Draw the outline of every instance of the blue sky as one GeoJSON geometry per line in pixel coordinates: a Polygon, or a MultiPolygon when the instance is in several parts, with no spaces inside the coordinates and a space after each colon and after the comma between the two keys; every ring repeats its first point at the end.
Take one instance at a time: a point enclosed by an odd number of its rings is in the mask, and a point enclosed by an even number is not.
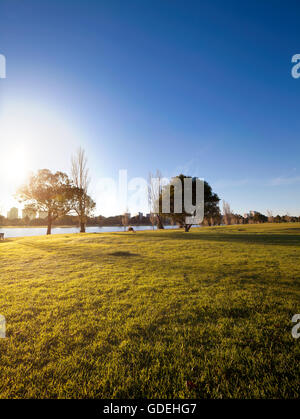
{"type": "MultiPolygon", "coordinates": [[[[11,197],[18,179],[12,175],[11,167],[22,166],[34,170],[45,167],[69,171],[70,155],[81,144],[88,154],[94,194],[100,177],[117,177],[119,169],[127,169],[129,178],[148,176],[148,172],[158,169],[167,177],[182,173],[206,178],[221,198],[229,202],[234,211],[242,213],[252,209],[300,215],[300,164],[299,119],[300,79],[291,78],[292,56],[300,52],[300,5],[295,1],[262,0],[258,1],[97,0],[42,0],[0,0],[0,52],[7,58],[7,79],[0,81],[0,124],[2,120],[1,155],[7,155],[6,171],[2,168],[0,183],[1,190],[0,209],[4,212],[13,202],[11,197]]],[[[105,205],[97,196],[97,214],[117,213],[118,207],[105,205]]]]}

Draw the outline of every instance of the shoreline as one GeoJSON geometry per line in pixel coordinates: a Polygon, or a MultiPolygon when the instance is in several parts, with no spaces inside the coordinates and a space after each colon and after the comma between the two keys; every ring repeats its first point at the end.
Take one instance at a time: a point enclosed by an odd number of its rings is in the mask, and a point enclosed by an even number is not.
{"type": "MultiPolygon", "coordinates": [[[[0,227],[0,233],[3,233],[5,235],[5,239],[17,238],[42,236],[46,235],[47,226],[34,226],[34,228],[30,227],[23,226],[19,227],[11,226],[0,227]]],[[[101,226],[103,227],[95,226],[87,226],[85,234],[100,234],[120,232],[128,232],[128,225],[126,229],[119,226],[101,226]]],[[[80,229],[78,226],[74,227],[70,226],[53,226],[52,230],[50,235],[79,234],[80,234],[80,229]]],[[[156,231],[156,228],[153,229],[152,226],[134,226],[134,231],[156,231]]],[[[171,229],[177,229],[177,226],[172,228],[171,229]]],[[[166,230],[171,230],[167,227],[166,225],[166,230]]]]}
{"type": "MultiPolygon", "coordinates": [[[[23,226],[24,225],[18,226],[6,226],[0,225],[0,229],[9,228],[47,228],[47,225],[36,226],[27,226],[29,225],[23,226]]],[[[101,225],[103,226],[95,225],[86,225],[86,228],[95,227],[95,228],[112,227],[124,228],[124,226],[120,225],[101,225]]],[[[80,228],[79,226],[73,225],[53,225],[52,228],[80,228]]],[[[150,225],[128,225],[127,228],[130,226],[135,227],[153,227],[150,225]]]]}

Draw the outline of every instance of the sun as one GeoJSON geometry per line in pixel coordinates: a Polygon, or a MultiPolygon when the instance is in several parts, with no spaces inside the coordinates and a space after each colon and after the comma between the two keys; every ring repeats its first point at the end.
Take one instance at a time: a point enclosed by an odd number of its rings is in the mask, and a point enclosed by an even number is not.
{"type": "Polygon", "coordinates": [[[15,146],[11,147],[7,146],[2,149],[3,154],[1,153],[2,157],[1,168],[1,177],[3,177],[8,184],[13,185],[19,185],[25,182],[30,172],[30,167],[29,163],[28,152],[21,146],[15,146]]]}
{"type": "Polygon", "coordinates": [[[30,174],[34,174],[40,169],[47,168],[52,171],[61,170],[67,172],[70,165],[71,150],[76,150],[83,136],[80,126],[76,125],[55,108],[51,108],[48,104],[35,102],[30,100],[19,101],[16,97],[5,100],[5,105],[0,105],[0,154],[1,158],[0,165],[0,207],[16,206],[15,197],[19,188],[28,182],[30,174]]]}

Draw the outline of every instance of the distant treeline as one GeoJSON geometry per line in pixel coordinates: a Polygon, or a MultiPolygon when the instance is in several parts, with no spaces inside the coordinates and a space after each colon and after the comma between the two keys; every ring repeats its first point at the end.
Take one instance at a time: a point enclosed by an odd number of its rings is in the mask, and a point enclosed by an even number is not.
{"type": "MultiPolygon", "coordinates": [[[[47,218],[37,218],[30,220],[28,217],[15,219],[8,219],[0,214],[0,226],[47,226],[47,218]]],[[[123,215],[111,216],[107,217],[101,216],[89,217],[87,219],[87,226],[123,226],[122,219],[123,215]]],[[[53,225],[60,226],[78,226],[78,216],[66,215],[56,219],[53,223],[53,225]]],[[[128,223],[131,225],[151,225],[150,218],[145,216],[141,217],[137,215],[130,218],[128,223]]],[[[165,219],[164,225],[170,224],[169,220],[165,219]]]]}
{"type": "Polygon", "coordinates": [[[282,216],[278,215],[274,216],[270,214],[267,216],[255,211],[253,215],[249,214],[244,217],[238,214],[228,213],[221,216],[221,223],[226,225],[230,224],[234,225],[239,224],[256,224],[269,222],[270,223],[275,223],[296,222],[300,222],[300,217],[287,215],[282,216]]]}
{"type": "MultiPolygon", "coordinates": [[[[247,217],[237,214],[230,214],[230,221],[227,214],[225,217],[224,215],[211,221],[210,223],[204,220],[203,225],[217,225],[230,224],[234,225],[239,224],[252,224],[270,222],[278,223],[291,222],[300,222],[300,217],[287,215],[282,216],[278,215],[274,216],[267,216],[258,212],[253,215],[248,215],[247,217]]],[[[47,225],[47,219],[37,218],[30,220],[28,217],[15,219],[8,219],[0,214],[0,226],[43,226],[47,225]]],[[[106,217],[99,215],[101,216],[89,217],[87,219],[87,226],[122,226],[124,222],[122,221],[123,215],[119,215],[106,217]]],[[[55,220],[53,225],[60,226],[78,226],[78,216],[66,215],[55,220]]],[[[151,225],[151,221],[149,216],[137,216],[139,215],[129,218],[128,225],[151,225]]],[[[172,220],[167,217],[164,217],[163,222],[164,225],[168,225],[172,224],[172,220]]]]}

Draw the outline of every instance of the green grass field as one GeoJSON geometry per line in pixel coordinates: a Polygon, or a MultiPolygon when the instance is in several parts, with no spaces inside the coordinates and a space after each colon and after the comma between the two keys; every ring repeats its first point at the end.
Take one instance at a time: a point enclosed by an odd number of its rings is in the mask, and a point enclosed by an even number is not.
{"type": "Polygon", "coordinates": [[[11,239],[0,243],[0,313],[7,318],[7,339],[0,339],[0,397],[5,398],[181,398],[185,397],[214,398],[295,398],[300,396],[300,341],[291,337],[291,317],[300,311],[300,224],[267,224],[195,229],[188,233],[177,231],[61,235],[57,236],[11,239]]]}

